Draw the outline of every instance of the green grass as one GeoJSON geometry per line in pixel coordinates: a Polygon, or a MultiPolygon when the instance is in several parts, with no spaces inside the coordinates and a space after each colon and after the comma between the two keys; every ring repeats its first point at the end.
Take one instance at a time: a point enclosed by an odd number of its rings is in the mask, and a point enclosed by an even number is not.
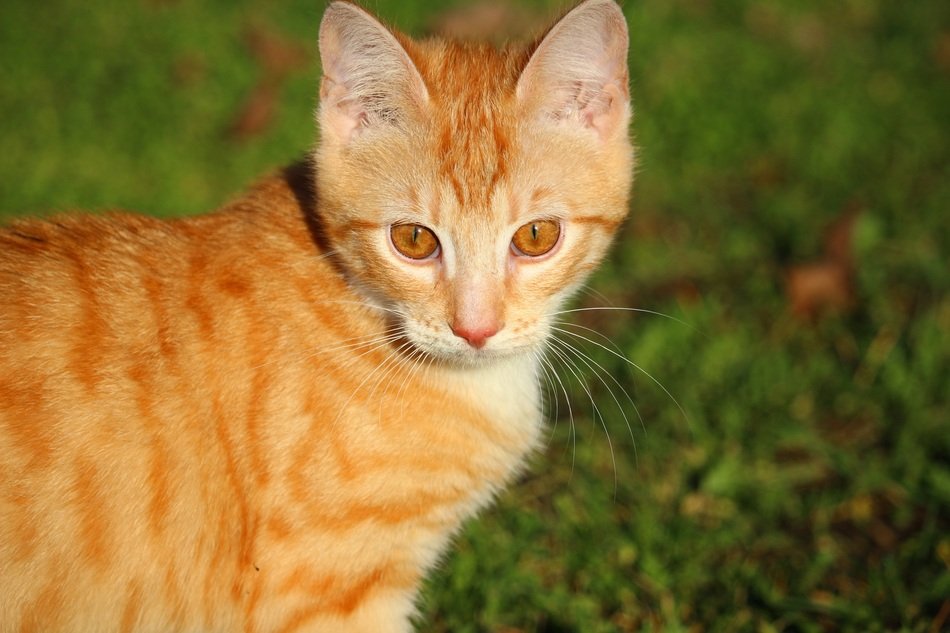
{"type": "MultiPolygon", "coordinates": [[[[643,423],[626,403],[631,432],[606,388],[585,368],[590,389],[604,416],[603,427],[582,388],[562,369],[572,395],[573,430],[562,397],[547,449],[498,506],[467,526],[446,562],[427,586],[419,630],[584,632],[617,631],[936,631],[950,627],[950,275],[950,6],[947,2],[670,0],[630,0],[625,8],[632,28],[631,65],[640,166],[632,212],[611,258],[592,285],[612,303],[661,311],[688,324],[648,314],[590,312],[576,321],[599,329],[657,381],[588,343],[587,352],[633,394],[643,423]],[[834,267],[851,281],[842,288],[846,305],[805,318],[793,315],[792,300],[809,301],[786,284],[791,270],[825,259],[828,228],[853,213],[850,256],[834,258],[834,267]]],[[[166,216],[212,209],[266,170],[294,160],[312,145],[319,1],[87,2],[13,0],[0,7],[0,216],[68,208],[126,207],[166,216]],[[282,83],[274,121],[263,133],[238,141],[227,130],[263,73],[243,34],[255,24],[301,46],[306,58],[282,83]]],[[[383,16],[416,33],[445,2],[380,0],[371,3],[383,16]]]]}

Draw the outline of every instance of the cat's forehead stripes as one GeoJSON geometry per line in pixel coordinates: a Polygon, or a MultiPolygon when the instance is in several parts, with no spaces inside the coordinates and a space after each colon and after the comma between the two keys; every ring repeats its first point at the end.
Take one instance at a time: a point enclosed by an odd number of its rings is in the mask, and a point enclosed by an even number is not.
{"type": "Polygon", "coordinates": [[[515,124],[513,101],[516,83],[528,56],[524,50],[509,48],[500,50],[488,44],[434,40],[408,43],[408,48],[430,92],[431,102],[430,116],[431,136],[440,176],[450,185],[461,207],[488,204],[496,186],[509,174],[515,124]]]}

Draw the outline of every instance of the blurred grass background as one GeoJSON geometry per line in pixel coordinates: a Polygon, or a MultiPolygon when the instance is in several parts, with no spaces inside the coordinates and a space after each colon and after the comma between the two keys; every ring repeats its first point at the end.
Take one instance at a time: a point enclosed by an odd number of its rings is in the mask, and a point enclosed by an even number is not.
{"type": "MultiPolygon", "coordinates": [[[[425,631],[570,632],[643,631],[945,631],[950,629],[950,274],[950,2],[883,0],[629,0],[624,4],[631,26],[631,66],[640,166],[632,212],[609,261],[578,304],[630,306],[663,312],[688,324],[649,314],[600,311],[578,314],[577,324],[597,328],[662,385],[593,344],[573,339],[603,370],[577,359],[610,437],[568,367],[559,370],[571,394],[572,425],[562,396],[547,450],[498,506],[469,525],[426,590],[418,628],[425,631]],[[643,423],[614,383],[607,373],[631,392],[643,423]],[[613,388],[631,421],[631,432],[607,388],[613,388]]],[[[0,13],[0,217],[67,209],[130,208],[163,216],[210,211],[262,173],[300,157],[311,145],[317,76],[316,32],[323,5],[319,0],[92,0],[4,0],[0,13]]],[[[417,35],[443,27],[498,35],[536,31],[558,7],[557,2],[479,3],[436,0],[375,0],[368,5],[390,22],[417,35]]]]}

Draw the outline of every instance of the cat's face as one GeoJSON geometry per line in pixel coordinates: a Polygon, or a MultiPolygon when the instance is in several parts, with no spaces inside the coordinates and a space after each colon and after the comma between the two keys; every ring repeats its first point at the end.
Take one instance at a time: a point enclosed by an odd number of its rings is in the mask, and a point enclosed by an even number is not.
{"type": "Polygon", "coordinates": [[[626,26],[613,0],[588,0],[562,19],[539,44],[524,51],[434,41],[421,43],[397,39],[367,14],[350,4],[331,4],[320,33],[325,75],[320,114],[322,135],[317,164],[321,215],[332,243],[355,286],[390,313],[414,347],[436,357],[468,364],[532,351],[544,341],[559,308],[602,258],[611,238],[626,213],[632,170],[632,152],[627,133],[629,109],[626,81],[626,26]]]}

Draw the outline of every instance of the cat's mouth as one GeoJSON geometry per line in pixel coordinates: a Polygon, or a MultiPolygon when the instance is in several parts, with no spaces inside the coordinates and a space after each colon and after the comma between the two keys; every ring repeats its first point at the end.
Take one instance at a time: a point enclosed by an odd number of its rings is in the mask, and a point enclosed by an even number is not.
{"type": "Polygon", "coordinates": [[[539,353],[543,348],[550,331],[542,321],[533,326],[521,320],[512,328],[503,325],[482,329],[461,327],[428,315],[420,317],[412,315],[402,307],[385,307],[387,324],[382,337],[375,340],[388,342],[389,350],[406,363],[413,364],[421,363],[437,366],[482,367],[516,358],[539,353]]]}
{"type": "Polygon", "coordinates": [[[476,346],[456,335],[441,337],[428,333],[407,332],[405,338],[406,348],[402,351],[406,356],[426,359],[437,364],[465,367],[482,367],[537,352],[540,345],[536,342],[513,340],[504,336],[493,337],[476,346]]]}

